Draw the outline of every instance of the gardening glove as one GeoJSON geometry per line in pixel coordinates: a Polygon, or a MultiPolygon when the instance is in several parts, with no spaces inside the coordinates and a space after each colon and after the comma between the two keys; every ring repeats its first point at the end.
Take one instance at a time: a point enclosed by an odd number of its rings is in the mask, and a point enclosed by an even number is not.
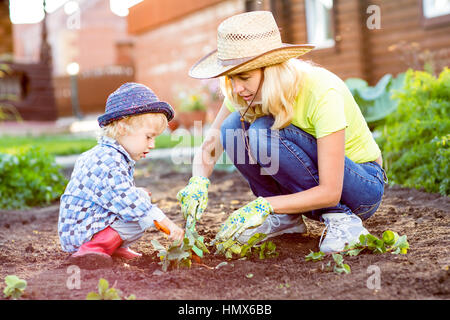
{"type": "Polygon", "coordinates": [[[210,182],[208,178],[201,176],[194,176],[190,178],[188,185],[177,193],[177,198],[181,204],[181,208],[183,215],[184,219],[186,219],[186,228],[189,229],[193,228],[195,226],[195,222],[199,220],[207,206],[208,198],[208,189],[210,182]]]}
{"type": "Polygon", "coordinates": [[[235,211],[231,214],[222,226],[215,239],[216,243],[227,241],[231,238],[236,239],[245,230],[252,227],[257,227],[263,223],[270,213],[273,213],[273,209],[269,202],[262,197],[258,197],[258,198],[235,211]]]}

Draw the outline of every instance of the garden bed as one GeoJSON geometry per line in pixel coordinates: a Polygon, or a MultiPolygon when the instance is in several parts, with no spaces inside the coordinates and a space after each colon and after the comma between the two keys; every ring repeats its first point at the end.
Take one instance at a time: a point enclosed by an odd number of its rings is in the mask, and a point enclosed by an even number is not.
{"type": "MultiPolygon", "coordinates": [[[[341,274],[321,271],[321,262],[306,262],[304,257],[312,250],[317,252],[323,224],[306,219],[309,232],[304,235],[284,235],[271,239],[277,246],[278,257],[267,259],[231,260],[223,267],[215,269],[226,258],[209,254],[202,261],[206,267],[194,263],[190,269],[186,268],[161,272],[159,261],[150,241],[156,239],[163,244],[168,244],[167,237],[155,230],[150,230],[130,248],[144,255],[131,263],[116,258],[113,268],[94,270],[79,269],[79,289],[76,284],[73,271],[66,262],[69,255],[61,250],[57,233],[59,204],[55,203],[51,206],[18,211],[0,211],[0,287],[3,292],[5,275],[16,275],[29,283],[21,299],[51,300],[56,299],[84,300],[89,292],[96,291],[99,279],[104,278],[122,292],[124,297],[133,294],[139,299],[203,299],[207,300],[254,299],[272,300],[315,299],[450,299],[449,262],[450,198],[400,187],[387,187],[382,204],[375,215],[365,222],[366,228],[374,235],[381,236],[382,232],[389,229],[407,236],[410,247],[406,255],[362,253],[353,257],[345,256],[345,262],[351,266],[351,274],[341,274]],[[370,265],[379,267],[380,287],[374,288],[368,281],[373,269],[370,265]]],[[[205,242],[212,240],[220,225],[231,212],[254,198],[246,183],[237,172],[215,172],[211,179],[208,207],[196,230],[205,237],[205,242]]],[[[152,198],[168,216],[183,226],[176,194],[188,181],[190,174],[188,166],[175,168],[162,161],[153,161],[149,167],[137,167],[136,185],[149,188],[152,192],[152,198]]],[[[71,174],[70,169],[65,172],[66,176],[71,174]]]]}

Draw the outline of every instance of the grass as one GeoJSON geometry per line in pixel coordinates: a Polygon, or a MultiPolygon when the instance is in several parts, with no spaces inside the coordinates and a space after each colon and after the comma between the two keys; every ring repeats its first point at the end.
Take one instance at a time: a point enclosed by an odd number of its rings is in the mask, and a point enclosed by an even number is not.
{"type": "MultiPolygon", "coordinates": [[[[93,147],[97,144],[97,140],[93,137],[83,137],[66,134],[68,135],[53,135],[31,136],[0,136],[0,153],[14,153],[14,149],[31,146],[36,146],[50,154],[56,156],[62,156],[66,155],[79,154],[93,147]]],[[[176,137],[169,134],[164,134],[157,137],[155,143],[155,148],[164,148],[198,146],[202,143],[202,136],[186,136],[176,137]]]]}
{"type": "Polygon", "coordinates": [[[186,136],[178,136],[167,134],[162,134],[156,138],[155,145],[155,149],[162,148],[185,147],[193,147],[200,146],[203,140],[203,136],[192,136],[194,135],[186,136]]]}
{"type": "Polygon", "coordinates": [[[78,154],[83,152],[95,146],[97,142],[95,138],[83,137],[77,137],[69,135],[45,135],[41,136],[0,136],[0,152],[7,153],[11,153],[14,149],[19,148],[33,146],[39,147],[46,152],[55,156],[78,154]]]}

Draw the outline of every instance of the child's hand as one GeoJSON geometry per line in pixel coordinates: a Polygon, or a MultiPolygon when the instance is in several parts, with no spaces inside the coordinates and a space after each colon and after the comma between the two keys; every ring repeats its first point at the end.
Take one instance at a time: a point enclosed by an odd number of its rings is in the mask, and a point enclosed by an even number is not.
{"type": "Polygon", "coordinates": [[[158,222],[159,225],[170,232],[169,235],[169,239],[175,241],[182,241],[184,237],[184,230],[179,227],[172,221],[168,218],[167,217],[162,220],[158,222]]]}

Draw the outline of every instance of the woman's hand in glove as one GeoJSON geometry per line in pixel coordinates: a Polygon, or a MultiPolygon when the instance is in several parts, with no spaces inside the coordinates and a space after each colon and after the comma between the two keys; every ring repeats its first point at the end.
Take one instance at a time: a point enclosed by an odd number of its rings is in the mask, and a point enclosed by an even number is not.
{"type": "Polygon", "coordinates": [[[188,185],[177,193],[177,198],[180,203],[183,216],[187,221],[186,226],[189,228],[199,220],[207,206],[208,198],[208,189],[210,182],[208,178],[201,176],[193,176],[189,181],[188,185]]]}
{"type": "Polygon", "coordinates": [[[236,239],[245,230],[252,227],[256,227],[262,224],[268,216],[269,214],[273,212],[273,209],[269,202],[262,197],[258,197],[258,198],[235,211],[231,214],[222,226],[215,239],[215,242],[224,242],[231,238],[236,239]]]}

